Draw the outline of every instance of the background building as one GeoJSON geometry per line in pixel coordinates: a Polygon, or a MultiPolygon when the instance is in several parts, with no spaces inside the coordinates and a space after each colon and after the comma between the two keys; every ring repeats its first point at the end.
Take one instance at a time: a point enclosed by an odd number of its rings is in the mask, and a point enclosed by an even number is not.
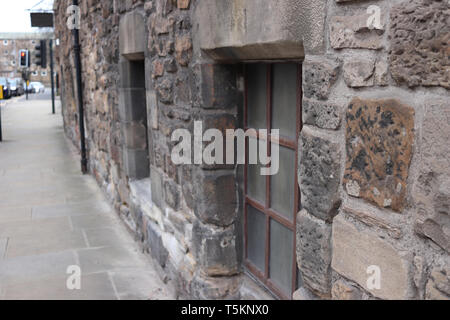
{"type": "MultiPolygon", "coordinates": [[[[38,40],[22,40],[0,39],[0,76],[10,78],[23,77],[19,65],[19,50],[26,49],[30,50],[31,56],[31,63],[30,70],[31,74],[30,78],[30,82],[36,81],[41,82],[48,88],[50,85],[50,67],[49,52],[47,49],[47,67],[44,69],[34,63],[34,52],[36,47],[41,42],[38,40]]],[[[47,45],[48,47],[48,40],[47,45]]]]}

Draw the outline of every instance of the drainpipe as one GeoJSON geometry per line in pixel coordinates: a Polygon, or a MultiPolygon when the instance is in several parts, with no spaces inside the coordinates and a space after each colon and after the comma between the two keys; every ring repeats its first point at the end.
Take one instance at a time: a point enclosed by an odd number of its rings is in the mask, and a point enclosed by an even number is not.
{"type": "Polygon", "coordinates": [[[54,64],[53,59],[54,61],[53,54],[53,40],[50,40],[49,42],[50,56],[50,65],[51,71],[50,69],[51,77],[50,75],[51,85],[51,89],[52,107],[52,114],[55,114],[55,100],[54,81],[54,64]]]}
{"type": "MultiPolygon", "coordinates": [[[[81,50],[79,38],[79,30],[77,25],[72,31],[74,40],[74,59],[76,71],[77,90],[78,102],[79,123],[81,158],[81,170],[83,174],[87,174],[87,168],[86,145],[85,139],[84,116],[83,96],[82,87],[82,78],[81,61],[80,52],[81,50]]],[[[78,0],[73,0],[73,5],[78,7],[78,0]]]]}

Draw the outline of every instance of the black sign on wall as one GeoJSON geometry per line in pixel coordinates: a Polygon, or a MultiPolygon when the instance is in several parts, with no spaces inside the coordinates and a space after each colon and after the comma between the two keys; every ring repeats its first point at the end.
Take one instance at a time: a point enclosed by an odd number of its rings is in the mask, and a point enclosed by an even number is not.
{"type": "Polygon", "coordinates": [[[31,26],[34,27],[52,27],[54,26],[53,19],[53,13],[43,12],[39,13],[35,12],[37,13],[30,13],[31,19],[31,26]]]}

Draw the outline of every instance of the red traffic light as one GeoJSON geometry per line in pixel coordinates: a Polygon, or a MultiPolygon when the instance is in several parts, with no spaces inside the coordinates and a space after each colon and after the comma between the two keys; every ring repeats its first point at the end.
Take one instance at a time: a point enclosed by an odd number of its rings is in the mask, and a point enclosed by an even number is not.
{"type": "Polygon", "coordinates": [[[23,67],[28,68],[29,66],[29,51],[25,49],[24,50],[20,50],[20,60],[19,58],[20,67],[23,67]]]}

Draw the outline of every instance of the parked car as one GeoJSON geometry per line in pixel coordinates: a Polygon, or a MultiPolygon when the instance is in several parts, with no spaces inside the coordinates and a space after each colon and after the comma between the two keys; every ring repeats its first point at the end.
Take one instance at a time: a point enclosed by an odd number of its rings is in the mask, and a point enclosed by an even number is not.
{"type": "Polygon", "coordinates": [[[45,86],[40,82],[31,82],[30,84],[31,92],[34,93],[44,93],[45,91],[45,86]]]}
{"type": "Polygon", "coordinates": [[[14,96],[20,96],[24,94],[23,80],[19,78],[14,78],[16,79],[11,79],[7,80],[10,82],[11,95],[14,96]]]}
{"type": "Polygon", "coordinates": [[[11,98],[11,91],[10,84],[7,78],[0,78],[0,86],[4,87],[3,88],[3,99],[7,99],[11,98]]]}

